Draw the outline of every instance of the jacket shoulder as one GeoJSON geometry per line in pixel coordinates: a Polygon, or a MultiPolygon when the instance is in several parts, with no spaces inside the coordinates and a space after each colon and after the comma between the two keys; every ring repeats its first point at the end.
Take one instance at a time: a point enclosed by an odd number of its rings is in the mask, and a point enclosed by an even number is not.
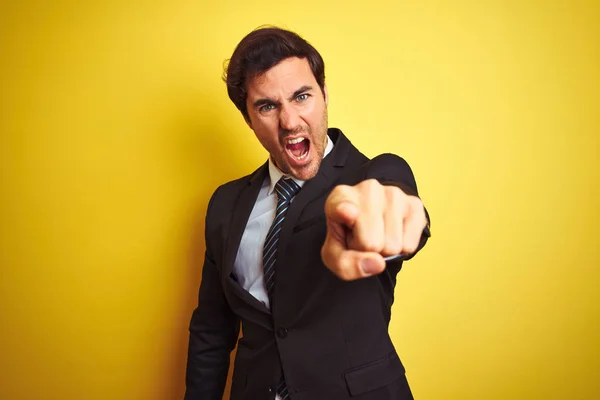
{"type": "Polygon", "coordinates": [[[253,175],[254,174],[250,174],[240,178],[224,183],[217,187],[212,196],[211,201],[214,199],[223,200],[229,197],[233,194],[238,192],[246,185],[247,185],[253,175]]]}
{"type": "MultiPolygon", "coordinates": [[[[214,202],[215,203],[225,205],[235,199],[242,189],[254,179],[260,179],[261,173],[266,166],[264,163],[263,165],[250,174],[244,176],[234,180],[221,184],[213,193],[209,204],[214,202]]],[[[210,210],[210,205],[207,212],[207,214],[210,210]]]]}
{"type": "Polygon", "coordinates": [[[406,193],[418,196],[417,185],[411,168],[405,159],[395,154],[387,153],[376,156],[365,164],[366,177],[376,179],[383,183],[387,183],[396,184],[402,188],[406,193]]]}

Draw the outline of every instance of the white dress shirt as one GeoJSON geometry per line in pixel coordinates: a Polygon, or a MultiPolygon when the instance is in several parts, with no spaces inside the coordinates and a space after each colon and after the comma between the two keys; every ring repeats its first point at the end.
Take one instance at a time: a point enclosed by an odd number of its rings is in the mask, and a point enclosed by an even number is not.
{"type": "MultiPolygon", "coordinates": [[[[240,285],[252,295],[270,309],[270,304],[263,277],[263,245],[269,229],[273,221],[277,204],[277,195],[274,187],[281,177],[291,177],[284,174],[269,158],[268,163],[269,174],[263,182],[260,191],[245,228],[236,257],[234,265],[234,273],[240,285]]],[[[327,143],[324,154],[324,158],[333,150],[333,143],[327,135],[327,143]]],[[[306,182],[292,178],[301,187],[306,182]]],[[[275,400],[281,400],[280,396],[276,394],[275,400]]]]}
{"type": "MultiPolygon", "coordinates": [[[[234,265],[234,273],[240,285],[257,299],[270,308],[269,300],[263,278],[263,247],[266,236],[275,216],[275,212],[277,204],[277,195],[274,189],[277,182],[284,175],[269,157],[268,166],[269,174],[263,182],[260,191],[245,228],[236,257],[234,265]]],[[[324,154],[325,158],[333,148],[333,143],[327,136],[327,143],[324,154]]],[[[301,188],[305,181],[294,180],[301,188]]]]}

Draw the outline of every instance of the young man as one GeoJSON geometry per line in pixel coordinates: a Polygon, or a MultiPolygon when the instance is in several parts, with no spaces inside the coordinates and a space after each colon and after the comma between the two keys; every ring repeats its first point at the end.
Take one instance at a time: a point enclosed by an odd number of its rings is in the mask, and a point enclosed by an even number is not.
{"type": "Polygon", "coordinates": [[[234,369],[231,396],[232,400],[290,399],[294,400],[377,399],[413,399],[403,369],[388,333],[388,328],[396,278],[404,259],[410,258],[424,245],[429,235],[428,218],[417,193],[415,180],[408,164],[396,155],[386,154],[370,160],[356,149],[339,129],[328,128],[327,111],[328,97],[322,58],[314,48],[296,34],[279,28],[264,28],[253,31],[238,44],[227,67],[226,80],[229,96],[269,155],[268,161],[253,173],[219,187],[210,199],[206,219],[206,251],[198,306],[191,319],[185,396],[187,400],[221,399],[227,376],[230,353],[236,345],[241,321],[243,337],[239,339],[234,369]]]}

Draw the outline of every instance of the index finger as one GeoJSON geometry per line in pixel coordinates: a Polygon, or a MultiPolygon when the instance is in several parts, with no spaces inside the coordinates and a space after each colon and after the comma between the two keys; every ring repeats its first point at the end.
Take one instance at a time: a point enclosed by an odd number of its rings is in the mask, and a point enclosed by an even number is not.
{"type": "Polygon", "coordinates": [[[328,197],[325,204],[325,213],[327,220],[342,224],[352,229],[359,213],[359,199],[357,194],[350,186],[344,185],[338,185],[334,189],[328,197]]]}
{"type": "Polygon", "coordinates": [[[321,251],[321,255],[324,265],[342,280],[353,280],[366,277],[380,273],[385,269],[385,262],[383,258],[380,254],[372,252],[365,252],[347,249],[344,242],[336,232],[344,227],[328,221],[328,233],[321,251]]]}

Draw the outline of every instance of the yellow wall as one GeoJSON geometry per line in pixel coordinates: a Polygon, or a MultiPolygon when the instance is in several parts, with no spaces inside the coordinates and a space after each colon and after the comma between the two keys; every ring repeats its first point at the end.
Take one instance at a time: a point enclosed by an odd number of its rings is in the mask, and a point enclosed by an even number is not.
{"type": "Polygon", "coordinates": [[[412,166],[433,220],[433,237],[427,248],[400,273],[391,331],[417,399],[600,399],[599,307],[600,85],[599,6],[591,1],[507,1],[457,2],[435,1],[244,2],[231,0],[204,2],[62,2],[4,1],[0,6],[0,162],[1,169],[0,260],[0,398],[8,400],[116,400],[177,399],[182,397],[188,320],[195,303],[203,245],[203,216],[209,196],[218,184],[250,172],[266,157],[230,101],[220,78],[222,62],[245,33],[266,22],[301,31],[325,56],[330,97],[330,125],[342,128],[358,147],[371,156],[390,151],[404,156],[412,166]]]}

